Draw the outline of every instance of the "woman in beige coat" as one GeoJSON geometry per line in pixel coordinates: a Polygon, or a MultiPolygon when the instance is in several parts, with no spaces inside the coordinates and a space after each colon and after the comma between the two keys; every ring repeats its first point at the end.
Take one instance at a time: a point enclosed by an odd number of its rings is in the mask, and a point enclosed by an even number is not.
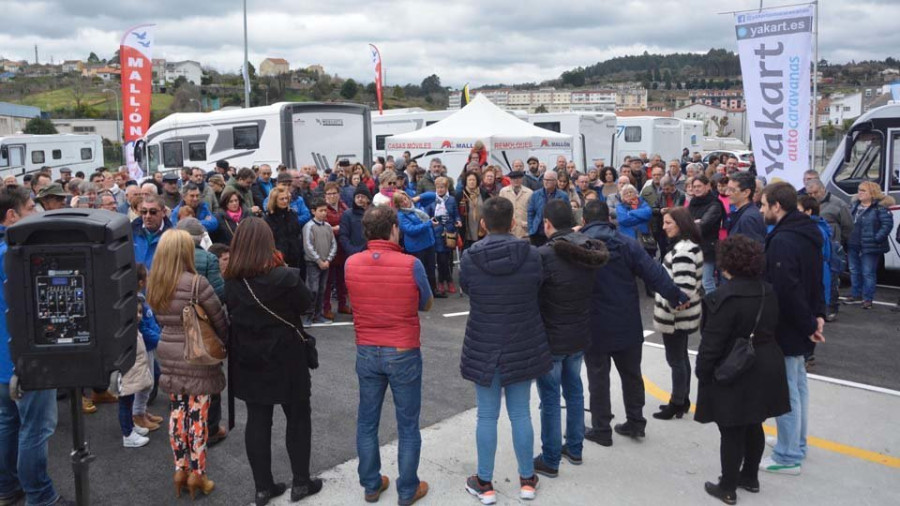
{"type": "MultiPolygon", "coordinates": [[[[194,243],[189,234],[182,230],[169,230],[163,234],[158,245],[149,279],[147,300],[163,330],[157,350],[157,356],[162,372],[159,382],[160,388],[169,393],[171,410],[169,422],[170,443],[174,454],[176,471],[173,478],[177,497],[186,485],[192,498],[197,490],[209,495],[215,484],[206,476],[206,453],[208,434],[207,418],[211,394],[222,392],[226,382],[221,364],[207,366],[193,365],[184,360],[184,331],[182,323],[182,311],[190,303],[192,284],[196,274],[194,266],[194,243]]],[[[210,284],[201,275],[199,279],[198,302],[207,314],[220,339],[224,340],[227,333],[226,315],[210,284]]]]}

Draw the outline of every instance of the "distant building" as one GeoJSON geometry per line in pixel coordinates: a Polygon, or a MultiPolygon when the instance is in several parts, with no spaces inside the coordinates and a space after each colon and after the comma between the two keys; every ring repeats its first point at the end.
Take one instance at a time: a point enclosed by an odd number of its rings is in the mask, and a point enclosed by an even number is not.
{"type": "Polygon", "coordinates": [[[307,72],[315,74],[320,77],[324,75],[325,71],[323,66],[318,64],[314,64],[316,65],[311,65],[306,68],[307,72]]]}
{"type": "Polygon", "coordinates": [[[122,123],[116,120],[98,119],[51,119],[52,122],[60,134],[98,134],[104,139],[114,142],[121,142],[118,138],[122,131],[122,123]]]}
{"type": "Polygon", "coordinates": [[[168,62],[164,59],[153,59],[151,63],[154,76],[154,84],[158,86],[163,86],[173,82],[180,77],[184,77],[190,83],[196,85],[201,85],[203,72],[200,63],[195,61],[189,60],[174,62],[168,62]]]}
{"type": "Polygon", "coordinates": [[[4,71],[11,72],[19,72],[29,65],[24,60],[20,61],[7,60],[0,60],[0,66],[4,71]]]}
{"type": "Polygon", "coordinates": [[[290,72],[290,66],[288,61],[282,58],[267,58],[261,62],[259,68],[259,75],[265,77],[272,77],[283,74],[286,74],[290,72]]]}
{"type": "Polygon", "coordinates": [[[682,119],[702,121],[704,125],[704,135],[710,137],[717,136],[722,119],[727,117],[727,122],[722,129],[722,137],[735,137],[747,144],[749,143],[749,134],[745,124],[746,111],[742,109],[725,109],[717,106],[697,103],[674,110],[674,117],[682,119]]]}
{"type": "Polygon", "coordinates": [[[10,135],[15,134],[24,130],[28,120],[41,116],[41,109],[37,107],[8,103],[4,102],[0,102],[0,135],[10,135]]]}
{"type": "Polygon", "coordinates": [[[892,68],[888,68],[880,72],[884,81],[884,82],[888,82],[896,80],[900,75],[900,70],[892,68]]]}
{"type": "MultiPolygon", "coordinates": [[[[543,88],[536,90],[521,90],[502,88],[498,89],[480,89],[470,90],[471,97],[478,95],[483,95],[500,108],[510,110],[524,110],[530,113],[534,113],[539,109],[549,112],[588,111],[602,112],[606,111],[611,112],[615,110],[617,92],[613,90],[597,90],[589,89],[567,90],[558,90],[554,88],[543,88]]],[[[461,91],[450,92],[449,101],[449,109],[459,109],[461,104],[461,91]]]]}
{"type": "Polygon", "coordinates": [[[708,105],[715,106],[727,109],[742,109],[746,107],[742,90],[691,90],[689,93],[690,103],[694,104],[698,103],[708,105]]]}
{"type": "Polygon", "coordinates": [[[110,81],[116,79],[120,76],[121,72],[119,69],[105,65],[85,65],[82,70],[82,77],[98,77],[104,81],[110,81]]]}
{"type": "Polygon", "coordinates": [[[61,68],[63,73],[81,72],[84,66],[83,62],[79,60],[67,60],[62,63],[61,68]]]}
{"type": "Polygon", "coordinates": [[[616,111],[645,111],[648,106],[648,91],[642,87],[632,87],[617,90],[616,101],[616,111]]]}
{"type": "Polygon", "coordinates": [[[829,97],[829,103],[822,112],[822,115],[827,115],[827,120],[825,123],[829,122],[836,126],[841,126],[845,120],[851,120],[855,119],[861,115],[863,111],[863,95],[860,91],[852,94],[836,93],[829,97]]]}

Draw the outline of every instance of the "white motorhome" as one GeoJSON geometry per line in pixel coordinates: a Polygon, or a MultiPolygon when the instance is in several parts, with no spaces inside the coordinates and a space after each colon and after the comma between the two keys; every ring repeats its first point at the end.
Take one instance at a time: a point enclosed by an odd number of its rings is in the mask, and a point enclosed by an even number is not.
{"type": "Polygon", "coordinates": [[[38,172],[44,167],[51,167],[53,180],[60,178],[59,169],[65,167],[70,168],[73,172],[82,171],[87,174],[104,165],[104,158],[102,140],[98,134],[53,134],[51,135],[16,135],[0,137],[0,177],[15,175],[20,182],[24,175],[38,172]]]}
{"type": "Polygon", "coordinates": [[[144,138],[146,157],[139,161],[143,169],[150,172],[168,171],[187,166],[196,166],[210,171],[218,160],[227,160],[232,166],[243,167],[264,164],[275,166],[282,163],[290,167],[316,165],[320,172],[333,167],[339,158],[371,165],[371,123],[369,109],[364,105],[331,103],[298,103],[281,102],[272,105],[242,109],[228,109],[206,113],[180,113],[172,114],[152,125],[144,138]]]}
{"type": "Polygon", "coordinates": [[[617,124],[615,167],[623,163],[625,156],[637,157],[641,153],[645,153],[649,156],[659,154],[663,160],[680,159],[684,145],[683,119],[670,117],[634,116],[636,117],[618,117],[617,124]]]}
{"type": "MultiPolygon", "coordinates": [[[[829,192],[849,203],[855,198],[860,183],[864,181],[872,181],[878,184],[884,194],[889,195],[900,203],[900,104],[895,103],[873,109],[860,116],[854,123],[840,144],[821,175],[821,179],[829,192]]],[[[889,235],[890,251],[884,255],[884,268],[891,270],[900,270],[900,245],[896,240],[896,230],[900,220],[900,205],[890,206],[894,219],[894,228],[889,235]]]]}
{"type": "Polygon", "coordinates": [[[402,134],[418,130],[436,123],[458,111],[454,110],[428,111],[421,108],[409,108],[405,109],[385,110],[383,115],[373,114],[372,119],[373,154],[386,157],[385,140],[392,135],[402,134]]]}
{"type": "Polygon", "coordinates": [[[683,137],[682,148],[687,148],[691,154],[701,151],[704,137],[704,125],[702,121],[696,120],[690,120],[682,119],[683,137]]]}
{"type": "MultiPolygon", "coordinates": [[[[616,126],[617,122],[615,114],[600,112],[563,112],[529,114],[528,121],[534,125],[548,130],[573,136],[573,157],[579,171],[585,172],[589,168],[594,166],[594,161],[603,160],[607,165],[613,163],[616,146],[616,126]]],[[[541,154],[542,160],[549,167],[555,166],[557,155],[565,153],[561,152],[557,153],[547,152],[541,154]]]]}

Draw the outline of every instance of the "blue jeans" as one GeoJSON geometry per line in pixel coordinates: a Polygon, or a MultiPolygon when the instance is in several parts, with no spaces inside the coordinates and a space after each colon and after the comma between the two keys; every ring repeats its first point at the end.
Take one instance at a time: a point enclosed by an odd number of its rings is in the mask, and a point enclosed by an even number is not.
{"type": "Polygon", "coordinates": [[[851,277],[851,296],[856,297],[862,297],[863,300],[870,301],[874,299],[876,287],[878,262],[881,254],[877,253],[863,253],[858,249],[848,248],[848,260],[851,277]]]}
{"type": "Polygon", "coordinates": [[[501,387],[499,371],[495,374],[491,386],[475,385],[477,410],[476,440],[478,464],[477,475],[483,481],[492,481],[497,443],[497,425],[500,413],[501,393],[505,392],[507,413],[511,423],[513,444],[520,477],[529,478],[534,475],[533,458],[534,435],[530,415],[530,398],[531,380],[524,381],[501,387]]]}
{"type": "Polygon", "coordinates": [[[26,493],[26,501],[28,505],[52,505],[59,497],[47,472],[48,441],[55,431],[58,416],[56,393],[56,389],[25,392],[23,398],[17,401],[11,401],[9,384],[0,383],[0,499],[14,494],[20,489],[26,493]]]}
{"type": "Polygon", "coordinates": [[[772,457],[778,464],[785,465],[800,464],[805,458],[807,451],[808,393],[807,377],[804,356],[785,356],[786,373],[790,399],[791,411],[776,418],[777,432],[777,442],[772,457]]]}
{"type": "Polygon", "coordinates": [[[417,473],[420,458],[421,440],[419,424],[422,384],[422,356],[419,349],[399,352],[394,347],[357,346],[356,370],[359,382],[359,402],[357,426],[357,450],[359,458],[358,473],[366,494],[376,493],[381,488],[381,467],[378,434],[382,406],[386,389],[390,386],[395,407],[398,436],[398,465],[399,477],[396,481],[401,503],[411,500],[420,484],[417,473]]]}
{"type": "Polygon", "coordinates": [[[716,281],[715,272],[716,266],[714,261],[712,262],[704,261],[702,275],[702,285],[706,294],[712,294],[716,289],[716,281]]]}
{"type": "Polygon", "coordinates": [[[536,380],[541,404],[540,408],[541,424],[542,458],[545,464],[555,469],[559,467],[562,451],[560,388],[566,401],[566,424],[565,437],[567,449],[572,456],[579,457],[582,453],[585,429],[584,414],[584,397],[582,380],[580,375],[584,355],[582,351],[574,354],[553,356],[553,370],[536,380]]]}
{"type": "Polygon", "coordinates": [[[135,402],[135,394],[124,396],[119,396],[118,401],[118,415],[121,431],[124,437],[128,437],[134,429],[132,410],[135,402]]]}

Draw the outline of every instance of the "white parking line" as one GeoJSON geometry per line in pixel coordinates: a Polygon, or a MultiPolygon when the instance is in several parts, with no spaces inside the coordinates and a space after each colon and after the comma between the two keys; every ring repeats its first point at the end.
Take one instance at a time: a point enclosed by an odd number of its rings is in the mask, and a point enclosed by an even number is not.
{"type": "Polygon", "coordinates": [[[896,286],[887,285],[877,284],[876,286],[880,288],[883,288],[896,290],[900,290],[900,287],[896,286]]]}
{"type": "Polygon", "coordinates": [[[461,316],[467,316],[469,313],[469,311],[464,311],[466,312],[449,313],[441,315],[446,318],[461,316]]]}
{"type": "MultiPolygon", "coordinates": [[[[858,389],[900,397],[900,391],[893,390],[881,387],[834,378],[813,374],[808,374],[807,378],[824,382],[858,389]]],[[[664,345],[656,343],[644,342],[645,346],[664,349],[664,345]]],[[[644,336],[646,337],[655,333],[654,331],[644,330],[644,336]]],[[[697,351],[688,349],[688,354],[696,356],[697,351]]]]}

